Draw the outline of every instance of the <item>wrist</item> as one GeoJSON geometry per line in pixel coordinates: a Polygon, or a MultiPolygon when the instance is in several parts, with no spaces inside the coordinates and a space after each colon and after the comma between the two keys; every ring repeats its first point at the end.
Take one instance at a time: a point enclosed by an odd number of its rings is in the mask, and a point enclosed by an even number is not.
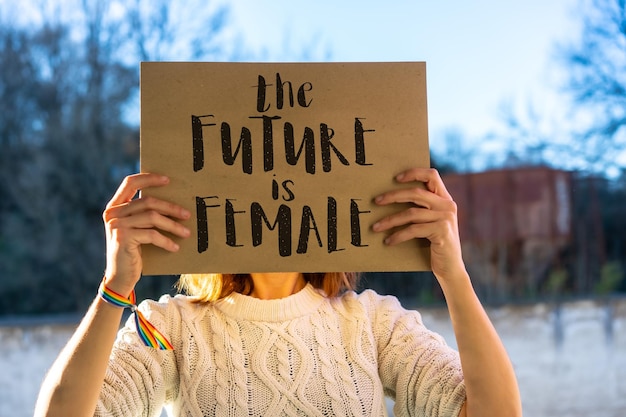
{"type": "Polygon", "coordinates": [[[132,284],[113,275],[109,276],[107,273],[103,278],[102,283],[104,285],[109,289],[120,295],[125,298],[128,298],[133,291],[136,283],[132,284]]]}
{"type": "Polygon", "coordinates": [[[134,314],[134,318],[136,330],[139,337],[146,346],[156,348],[162,350],[173,350],[173,347],[164,335],[150,323],[138,308],[136,301],[136,296],[134,290],[131,292],[129,297],[120,294],[106,285],[106,277],[104,277],[100,285],[98,292],[100,297],[106,302],[116,307],[129,308],[134,314]]]}
{"type": "Polygon", "coordinates": [[[436,274],[437,279],[446,298],[456,298],[462,295],[474,294],[474,290],[469,273],[463,268],[459,268],[454,270],[448,271],[445,275],[436,274]]]}

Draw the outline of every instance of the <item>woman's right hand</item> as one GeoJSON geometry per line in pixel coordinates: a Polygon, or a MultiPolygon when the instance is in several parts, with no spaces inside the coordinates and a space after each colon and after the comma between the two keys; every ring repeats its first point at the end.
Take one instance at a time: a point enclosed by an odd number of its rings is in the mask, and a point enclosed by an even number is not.
{"type": "Polygon", "coordinates": [[[167,232],[179,237],[185,238],[190,235],[190,231],[177,220],[187,220],[191,215],[189,211],[175,204],[152,197],[135,197],[138,191],[150,187],[157,187],[164,186],[170,182],[166,176],[148,173],[141,173],[128,176],[122,182],[117,191],[107,205],[103,215],[105,225],[107,248],[107,264],[105,274],[105,284],[112,290],[122,295],[126,296],[130,294],[141,277],[142,268],[141,245],[146,244],[152,244],[171,252],[176,252],[180,247],[162,232],[167,232]]]}

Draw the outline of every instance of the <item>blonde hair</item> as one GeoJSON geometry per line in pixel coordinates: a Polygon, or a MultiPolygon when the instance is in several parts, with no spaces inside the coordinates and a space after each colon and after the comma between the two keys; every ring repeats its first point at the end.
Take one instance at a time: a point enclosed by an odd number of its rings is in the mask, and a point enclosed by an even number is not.
{"type": "MultiPolygon", "coordinates": [[[[234,292],[240,293],[246,295],[250,295],[254,288],[252,277],[248,274],[182,274],[177,284],[178,289],[194,297],[197,302],[210,302],[218,300],[227,296],[234,292]]],[[[356,290],[359,277],[357,273],[348,272],[350,273],[304,273],[303,275],[306,282],[310,283],[314,288],[322,290],[329,297],[335,297],[349,290],[356,290]]]]}

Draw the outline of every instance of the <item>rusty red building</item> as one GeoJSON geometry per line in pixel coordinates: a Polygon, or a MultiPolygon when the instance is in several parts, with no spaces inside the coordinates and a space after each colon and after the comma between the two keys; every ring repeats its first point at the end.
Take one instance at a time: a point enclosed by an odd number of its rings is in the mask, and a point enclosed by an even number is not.
{"type": "Polygon", "coordinates": [[[542,167],[498,170],[477,173],[444,175],[444,182],[458,204],[460,232],[466,264],[479,291],[492,300],[523,296],[525,294],[536,294],[552,269],[558,268],[564,251],[571,247],[574,235],[572,185],[572,176],[570,172],[542,167]]]}

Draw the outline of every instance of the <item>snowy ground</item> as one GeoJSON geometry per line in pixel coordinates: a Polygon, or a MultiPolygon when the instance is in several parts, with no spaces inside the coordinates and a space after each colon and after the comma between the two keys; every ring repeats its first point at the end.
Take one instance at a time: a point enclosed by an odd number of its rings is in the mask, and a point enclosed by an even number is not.
{"type": "MultiPolygon", "coordinates": [[[[488,310],[509,352],[517,372],[523,399],[524,417],[626,417],[626,299],[614,299],[610,301],[581,301],[563,304],[560,308],[548,304],[508,307],[488,310]]],[[[71,323],[0,323],[0,417],[31,417],[40,382],[46,371],[76,326],[71,323]]],[[[427,326],[440,333],[454,346],[454,340],[446,311],[439,309],[422,310],[423,319],[427,326]]]]}

